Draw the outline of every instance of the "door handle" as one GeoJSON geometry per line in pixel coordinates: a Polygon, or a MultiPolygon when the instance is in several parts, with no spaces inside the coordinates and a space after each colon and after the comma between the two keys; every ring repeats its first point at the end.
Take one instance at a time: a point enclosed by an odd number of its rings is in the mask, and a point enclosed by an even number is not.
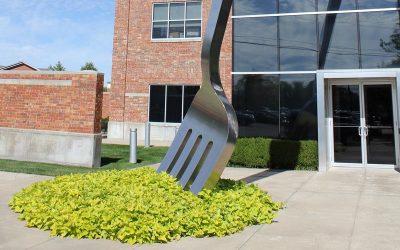
{"type": "Polygon", "coordinates": [[[364,130],[365,136],[368,136],[369,132],[369,130],[367,126],[363,128],[365,129],[364,130]]]}
{"type": "Polygon", "coordinates": [[[359,136],[360,136],[364,135],[362,133],[362,128],[360,125],[358,128],[358,132],[359,136]]]}

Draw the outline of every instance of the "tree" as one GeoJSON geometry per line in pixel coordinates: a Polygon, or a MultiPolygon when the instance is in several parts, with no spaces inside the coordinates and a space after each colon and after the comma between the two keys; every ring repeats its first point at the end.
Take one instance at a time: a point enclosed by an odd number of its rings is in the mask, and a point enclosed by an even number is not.
{"type": "Polygon", "coordinates": [[[54,66],[50,65],[49,68],[49,70],[54,71],[65,71],[66,69],[59,60],[54,66]]]}
{"type": "Polygon", "coordinates": [[[84,66],[81,67],[81,70],[90,70],[97,71],[97,68],[95,66],[93,62],[86,62],[84,66]]]}

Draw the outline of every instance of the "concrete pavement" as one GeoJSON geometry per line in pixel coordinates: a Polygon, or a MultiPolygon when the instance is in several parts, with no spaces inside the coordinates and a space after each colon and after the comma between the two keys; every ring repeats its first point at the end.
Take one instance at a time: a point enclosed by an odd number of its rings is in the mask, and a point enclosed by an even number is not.
{"type": "Polygon", "coordinates": [[[400,249],[400,240],[398,236],[400,231],[400,173],[394,170],[332,169],[327,173],[292,171],[275,171],[255,169],[243,169],[227,168],[224,173],[223,178],[241,179],[257,184],[264,190],[268,191],[274,199],[287,202],[287,208],[281,211],[274,224],[268,225],[251,226],[242,232],[222,238],[208,238],[200,239],[184,238],[179,241],[165,244],[138,245],[134,246],[106,240],[80,240],[68,238],[50,237],[48,232],[24,227],[25,223],[17,220],[18,215],[8,209],[7,203],[14,193],[36,181],[49,179],[49,177],[0,172],[0,249],[97,249],[225,249],[352,249],[400,249]]]}

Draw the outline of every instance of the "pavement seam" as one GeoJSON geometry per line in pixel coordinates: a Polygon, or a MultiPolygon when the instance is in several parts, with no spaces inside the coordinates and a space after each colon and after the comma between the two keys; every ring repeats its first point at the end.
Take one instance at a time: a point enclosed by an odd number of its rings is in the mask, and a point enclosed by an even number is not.
{"type": "Polygon", "coordinates": [[[361,197],[364,191],[365,186],[366,182],[366,169],[364,169],[363,174],[363,180],[357,201],[356,209],[355,210],[354,219],[353,223],[350,237],[349,241],[348,250],[351,250],[352,246],[352,244],[355,228],[358,215],[360,203],[361,197]]]}
{"type": "Polygon", "coordinates": [[[31,246],[26,248],[26,250],[32,249],[39,246],[44,244],[55,239],[56,238],[51,238],[46,240],[31,246]]]}
{"type": "MultiPolygon", "coordinates": [[[[313,174],[298,187],[298,188],[283,202],[288,203],[291,198],[304,186],[316,175],[314,174],[313,174]]],[[[252,234],[248,237],[248,239],[243,242],[243,244],[237,249],[239,250],[243,249],[243,248],[251,238],[253,238],[255,234],[261,230],[265,225],[265,224],[260,227],[252,234]]]]}

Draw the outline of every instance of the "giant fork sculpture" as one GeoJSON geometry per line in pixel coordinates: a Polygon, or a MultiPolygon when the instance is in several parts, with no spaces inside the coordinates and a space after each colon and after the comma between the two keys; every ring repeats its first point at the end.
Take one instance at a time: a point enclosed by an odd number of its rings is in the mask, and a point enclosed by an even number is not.
{"type": "Polygon", "coordinates": [[[232,3],[232,0],[213,0],[202,48],[201,60],[202,72],[202,84],[200,89],[196,95],[186,115],[172,144],[158,170],[158,172],[165,171],[178,179],[180,184],[186,189],[196,194],[204,188],[210,189],[216,184],[231,156],[238,136],[238,126],[235,112],[225,95],[221,82],[219,72],[219,59],[221,47],[232,3]]]}

